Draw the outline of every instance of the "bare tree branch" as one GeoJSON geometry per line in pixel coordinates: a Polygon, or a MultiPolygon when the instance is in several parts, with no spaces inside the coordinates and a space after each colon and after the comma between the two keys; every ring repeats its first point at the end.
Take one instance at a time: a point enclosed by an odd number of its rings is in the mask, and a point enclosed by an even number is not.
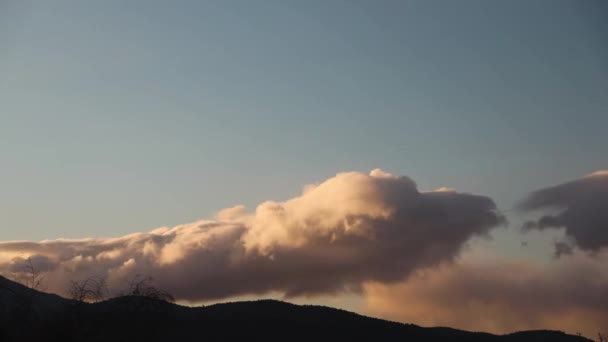
{"type": "Polygon", "coordinates": [[[144,277],[137,275],[130,281],[127,295],[137,296],[141,296],[167,302],[175,302],[174,298],[171,294],[166,291],[159,289],[153,285],[154,279],[151,277],[144,277]]]}
{"type": "Polygon", "coordinates": [[[102,301],[105,297],[108,291],[107,287],[107,283],[105,278],[100,278],[92,277],[79,282],[72,280],[70,282],[70,293],[71,299],[81,302],[92,303],[102,301]]]}
{"type": "MultiPolygon", "coordinates": [[[[14,280],[32,289],[37,290],[44,290],[43,284],[45,277],[40,274],[34,265],[31,258],[27,258],[21,265],[14,264],[12,273],[14,280]]],[[[18,258],[22,260],[24,259],[18,258]]]]}

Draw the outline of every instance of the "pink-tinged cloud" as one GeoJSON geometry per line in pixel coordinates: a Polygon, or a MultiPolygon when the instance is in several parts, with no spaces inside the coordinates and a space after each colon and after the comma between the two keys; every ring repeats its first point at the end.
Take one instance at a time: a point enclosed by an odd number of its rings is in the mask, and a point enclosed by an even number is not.
{"type": "Polygon", "coordinates": [[[557,255],[569,253],[573,247],[577,246],[584,250],[596,252],[603,248],[608,247],[608,171],[598,171],[579,179],[551,187],[538,190],[532,193],[520,203],[520,209],[527,212],[540,211],[543,215],[538,219],[527,223],[524,228],[528,230],[533,229],[565,229],[567,241],[559,242],[556,246],[557,255]]]}
{"type": "Polygon", "coordinates": [[[416,271],[406,281],[396,284],[367,284],[365,292],[369,313],[384,318],[430,326],[447,326],[469,330],[505,333],[523,330],[546,329],[560,330],[573,334],[580,332],[589,337],[595,337],[598,332],[605,332],[608,322],[608,253],[592,256],[579,252],[557,259],[549,265],[530,262],[511,262],[467,257],[454,264],[445,264],[439,267],[416,271]]]}
{"type": "Polygon", "coordinates": [[[137,274],[154,276],[158,284],[179,299],[192,301],[223,298],[238,295],[278,292],[288,296],[335,293],[346,290],[359,290],[364,283],[371,281],[386,283],[400,281],[417,269],[452,260],[471,237],[485,234],[503,221],[491,198],[448,190],[420,192],[410,178],[391,175],[377,169],[368,174],[355,172],[341,173],[319,184],[306,187],[301,195],[284,202],[263,202],[251,213],[241,206],[220,211],[215,219],[108,239],[53,240],[38,242],[0,242],[0,271],[8,274],[14,263],[29,257],[42,266],[50,290],[62,293],[69,279],[77,280],[92,276],[105,276],[111,288],[121,289],[127,280],[137,274]]]}

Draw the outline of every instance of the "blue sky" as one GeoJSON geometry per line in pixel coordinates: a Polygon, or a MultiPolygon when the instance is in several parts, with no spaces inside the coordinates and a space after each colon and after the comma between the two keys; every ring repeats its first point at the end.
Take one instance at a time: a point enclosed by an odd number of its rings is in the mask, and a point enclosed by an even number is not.
{"type": "Polygon", "coordinates": [[[300,192],[303,185],[324,180],[340,171],[380,169],[412,177],[423,190],[446,186],[493,197],[501,209],[508,210],[530,190],[556,184],[608,166],[606,128],[608,124],[608,22],[605,17],[608,4],[598,1],[215,1],[1,1],[0,10],[0,240],[119,235],[211,217],[217,210],[241,203],[251,207],[266,199],[284,200],[300,192]]]}

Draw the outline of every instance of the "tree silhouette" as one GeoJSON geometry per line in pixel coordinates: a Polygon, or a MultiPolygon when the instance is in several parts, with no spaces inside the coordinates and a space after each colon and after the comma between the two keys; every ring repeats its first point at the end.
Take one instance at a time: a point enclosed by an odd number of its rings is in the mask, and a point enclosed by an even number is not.
{"type": "Polygon", "coordinates": [[[70,283],[70,290],[69,290],[71,299],[81,302],[92,303],[102,301],[107,293],[108,292],[106,280],[105,278],[100,278],[92,277],[79,282],[72,280],[70,283]]]}
{"type": "Polygon", "coordinates": [[[144,277],[137,275],[132,278],[129,284],[129,288],[127,294],[131,296],[140,296],[152,299],[168,302],[175,302],[174,297],[168,292],[164,290],[160,289],[153,285],[154,280],[151,276],[144,277]]]}
{"type": "MultiPolygon", "coordinates": [[[[13,275],[13,279],[18,282],[29,288],[36,290],[44,290],[43,284],[45,277],[41,275],[39,271],[35,267],[32,261],[31,257],[29,257],[23,261],[23,264],[19,265],[14,265],[12,273],[13,275]]],[[[18,258],[22,260],[24,259],[18,258]]]]}

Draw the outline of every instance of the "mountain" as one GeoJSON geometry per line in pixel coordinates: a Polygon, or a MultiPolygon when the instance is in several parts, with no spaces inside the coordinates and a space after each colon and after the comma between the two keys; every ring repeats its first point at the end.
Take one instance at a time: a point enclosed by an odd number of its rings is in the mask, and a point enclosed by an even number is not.
{"type": "Polygon", "coordinates": [[[46,318],[50,318],[55,314],[63,311],[73,302],[59,296],[34,290],[0,276],[0,319],[3,321],[13,319],[23,319],[29,317],[46,318]]]}
{"type": "Polygon", "coordinates": [[[562,342],[591,341],[584,338],[553,331],[530,331],[504,335],[496,335],[445,328],[425,328],[410,324],[403,324],[363,316],[346,311],[322,306],[296,305],[280,301],[266,300],[218,304],[204,307],[186,307],[140,296],[128,296],[115,298],[95,304],[85,304],[30,289],[0,276],[0,341],[207,341],[220,341],[238,339],[273,341],[296,340],[324,340],[328,338],[342,340],[364,340],[387,341],[391,340],[416,341],[433,341],[562,342]]]}

